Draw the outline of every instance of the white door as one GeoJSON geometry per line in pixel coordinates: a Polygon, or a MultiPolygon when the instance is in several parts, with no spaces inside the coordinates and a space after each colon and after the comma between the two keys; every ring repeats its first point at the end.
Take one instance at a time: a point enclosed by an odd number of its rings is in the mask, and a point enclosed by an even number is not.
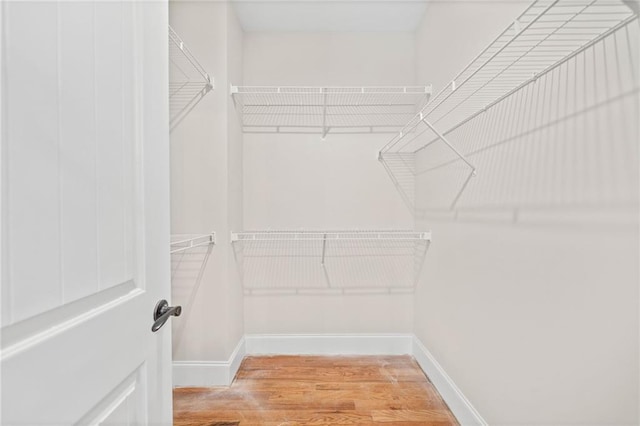
{"type": "Polygon", "coordinates": [[[170,325],[152,334],[152,312],[157,301],[170,296],[169,269],[169,185],[167,15],[166,2],[95,1],[0,2],[1,33],[2,185],[1,413],[2,425],[121,424],[171,423],[170,325]]]}

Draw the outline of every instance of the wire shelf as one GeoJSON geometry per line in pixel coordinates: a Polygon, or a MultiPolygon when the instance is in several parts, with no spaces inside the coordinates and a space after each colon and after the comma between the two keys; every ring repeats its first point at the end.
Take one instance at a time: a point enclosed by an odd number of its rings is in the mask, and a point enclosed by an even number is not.
{"type": "Polygon", "coordinates": [[[640,105],[640,26],[635,15],[541,73],[535,82],[529,82],[447,133],[447,138],[472,161],[487,171],[477,179],[468,180],[468,170],[439,144],[430,145],[416,154],[416,177],[421,193],[416,203],[417,210],[447,210],[451,202],[458,210],[507,208],[515,211],[534,208],[616,208],[638,204],[638,143],[640,132],[637,119],[640,105]]]}
{"type": "Polygon", "coordinates": [[[406,124],[402,130],[381,150],[381,154],[392,152],[414,153],[440,139],[434,128],[438,129],[444,135],[516,90],[520,87],[539,78],[540,74],[579,49],[633,18],[635,14],[631,8],[619,0],[537,0],[529,7],[446,86],[430,100],[428,104],[406,124]]]}
{"type": "MultiPolygon", "coordinates": [[[[611,141],[625,146],[619,152],[629,151],[626,141],[633,130],[625,116],[633,115],[633,99],[638,97],[637,54],[637,16],[624,2],[608,0],[568,0],[560,2],[547,0],[536,2],[479,55],[446,87],[379,152],[379,159],[412,211],[429,209],[450,210],[469,203],[464,193],[482,191],[482,199],[487,199],[491,183],[498,179],[508,186],[515,186],[515,179],[503,176],[497,168],[497,159],[487,163],[486,159],[495,149],[504,151],[507,143],[514,146],[518,141],[529,140],[529,149],[537,138],[540,145],[573,146],[568,128],[587,118],[592,125],[619,129],[611,141]],[[473,179],[477,164],[491,164],[483,180],[473,179]],[[615,124],[610,115],[622,116],[622,122],[615,124]],[[429,196],[416,192],[416,185],[429,192],[429,196]],[[628,103],[621,112],[613,112],[623,103],[628,103]],[[577,37],[565,37],[570,33],[577,37]]],[[[566,168],[554,172],[554,176],[566,176],[563,182],[553,187],[559,190],[565,186],[572,170],[566,168]]],[[[585,142],[593,137],[586,134],[581,140],[585,142]]],[[[521,198],[526,191],[515,191],[521,198]]],[[[511,161],[530,161],[523,157],[511,161]]],[[[531,170],[530,166],[522,165],[522,170],[531,170]]]]}
{"type": "Polygon", "coordinates": [[[169,59],[170,63],[169,78],[170,127],[172,131],[195,107],[206,94],[214,88],[213,80],[175,31],[169,25],[168,29],[169,41],[169,59]]]}
{"type": "Polygon", "coordinates": [[[346,294],[350,292],[368,293],[373,292],[413,292],[431,240],[431,233],[406,230],[342,230],[286,231],[253,231],[232,233],[232,241],[241,263],[243,287],[248,294],[323,292],[346,294]]]}
{"type": "Polygon", "coordinates": [[[202,247],[211,245],[215,245],[215,233],[201,235],[199,234],[177,234],[171,235],[170,252],[172,254],[178,253],[193,249],[198,247],[202,247]]]}
{"type": "Polygon", "coordinates": [[[327,134],[354,133],[395,133],[425,105],[431,94],[431,86],[393,87],[281,87],[259,86],[231,86],[231,93],[237,108],[242,117],[243,131],[247,133],[304,133],[321,134],[324,138],[327,134]]]}
{"type": "Polygon", "coordinates": [[[274,241],[297,241],[304,240],[308,241],[352,240],[360,241],[364,240],[381,241],[429,241],[431,238],[431,233],[427,231],[389,230],[354,230],[332,231],[312,230],[314,231],[287,230],[255,231],[235,232],[231,234],[231,242],[274,241]]]}

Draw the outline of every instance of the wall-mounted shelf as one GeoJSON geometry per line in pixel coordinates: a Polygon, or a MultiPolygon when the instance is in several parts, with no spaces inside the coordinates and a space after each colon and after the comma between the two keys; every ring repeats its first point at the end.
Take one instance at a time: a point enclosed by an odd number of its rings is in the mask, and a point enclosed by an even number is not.
{"type": "Polygon", "coordinates": [[[184,118],[200,101],[206,94],[214,88],[214,84],[213,80],[175,31],[169,25],[168,29],[169,41],[169,55],[170,67],[169,78],[170,128],[172,131],[184,118]]]}
{"type": "Polygon", "coordinates": [[[242,115],[243,132],[248,133],[305,133],[320,134],[323,138],[328,134],[353,133],[395,133],[425,105],[431,94],[431,86],[393,87],[282,87],[260,86],[231,86],[231,94],[238,111],[242,115]]]}
{"type": "MultiPolygon", "coordinates": [[[[563,100],[548,105],[545,113],[531,112],[539,105],[549,101],[549,85],[554,83],[556,92],[569,93],[570,87],[589,84],[589,89],[598,93],[608,90],[613,93],[611,80],[619,65],[607,64],[607,48],[610,62],[627,43],[623,34],[617,42],[619,47],[604,47],[603,40],[632,22],[638,17],[625,2],[616,0],[537,0],[524,12],[440,91],[404,127],[379,153],[379,159],[411,208],[415,209],[415,187],[416,173],[424,180],[427,173],[432,171],[440,186],[449,174],[455,178],[449,195],[438,204],[438,209],[453,209],[476,174],[475,156],[487,151],[487,146],[508,137],[504,133],[497,135],[497,129],[513,128],[512,121],[517,119],[520,132],[531,131],[543,115],[549,121],[555,113],[555,122],[563,120],[557,106],[570,103],[563,100]],[[531,105],[513,105],[510,110],[522,111],[521,116],[504,121],[486,112],[515,95],[522,99],[527,98],[531,105]],[[567,64],[572,67],[571,72],[564,69],[565,76],[562,81],[549,79],[542,86],[543,79],[567,64]],[[415,165],[419,154],[428,148],[429,152],[420,157],[420,166],[415,165]],[[573,60],[581,54],[580,63],[573,60]],[[598,52],[594,47],[599,43],[598,52]],[[599,62],[594,61],[597,54],[599,62]]],[[[583,103],[587,90],[584,86],[582,92],[577,92],[573,103],[583,103]]]]}
{"type": "Polygon", "coordinates": [[[171,235],[170,253],[173,254],[186,251],[192,249],[199,247],[207,246],[215,244],[215,232],[210,234],[197,235],[191,234],[177,234],[171,235]]]}
{"type": "Polygon", "coordinates": [[[231,240],[241,262],[244,291],[251,294],[278,292],[303,293],[309,291],[341,293],[358,292],[413,292],[431,240],[431,233],[427,231],[393,230],[354,230],[270,231],[232,232],[231,240]]]}
{"type": "Polygon", "coordinates": [[[620,0],[537,0],[526,10],[490,44],[481,52],[439,92],[434,96],[424,108],[407,123],[401,131],[381,150],[382,154],[392,152],[415,152],[444,137],[455,128],[462,125],[475,114],[479,113],[524,85],[537,79],[542,72],[617,26],[634,17],[634,11],[620,0]]]}
{"type": "Polygon", "coordinates": [[[361,230],[327,231],[315,230],[311,231],[297,230],[269,230],[267,231],[257,231],[231,232],[231,242],[288,241],[398,241],[431,241],[431,231],[387,230],[361,230]]]}

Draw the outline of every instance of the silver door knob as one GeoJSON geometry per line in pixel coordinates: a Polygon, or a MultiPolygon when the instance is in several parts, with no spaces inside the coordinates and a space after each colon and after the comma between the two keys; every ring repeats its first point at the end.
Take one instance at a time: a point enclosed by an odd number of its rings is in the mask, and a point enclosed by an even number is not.
{"type": "Polygon", "coordinates": [[[158,302],[155,307],[153,316],[154,322],[151,328],[152,332],[157,332],[165,323],[171,316],[180,316],[182,310],[181,306],[170,307],[167,301],[163,299],[158,302]]]}

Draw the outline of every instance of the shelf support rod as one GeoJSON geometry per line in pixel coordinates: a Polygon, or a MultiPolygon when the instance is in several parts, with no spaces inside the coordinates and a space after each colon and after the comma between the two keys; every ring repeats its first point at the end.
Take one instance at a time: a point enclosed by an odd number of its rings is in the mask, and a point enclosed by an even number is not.
{"type": "Polygon", "coordinates": [[[326,242],[326,236],[327,236],[326,232],[323,236],[323,239],[322,254],[321,264],[324,268],[325,262],[326,242]]]}
{"type": "Polygon", "coordinates": [[[328,132],[326,114],[327,116],[327,95],[326,90],[327,89],[323,88],[321,90],[323,94],[323,115],[322,136],[322,140],[324,140],[325,139],[328,132]]]}
{"type": "Polygon", "coordinates": [[[435,135],[447,145],[457,156],[469,166],[472,170],[471,176],[476,176],[476,168],[473,164],[468,161],[466,157],[459,152],[432,124],[424,118],[423,118],[421,113],[421,118],[424,123],[433,131],[435,135]]]}
{"type": "Polygon", "coordinates": [[[449,210],[453,211],[455,208],[458,201],[462,195],[467,186],[471,179],[471,178],[475,176],[475,170],[472,170],[466,178],[460,189],[456,195],[450,206],[449,210]]]}

